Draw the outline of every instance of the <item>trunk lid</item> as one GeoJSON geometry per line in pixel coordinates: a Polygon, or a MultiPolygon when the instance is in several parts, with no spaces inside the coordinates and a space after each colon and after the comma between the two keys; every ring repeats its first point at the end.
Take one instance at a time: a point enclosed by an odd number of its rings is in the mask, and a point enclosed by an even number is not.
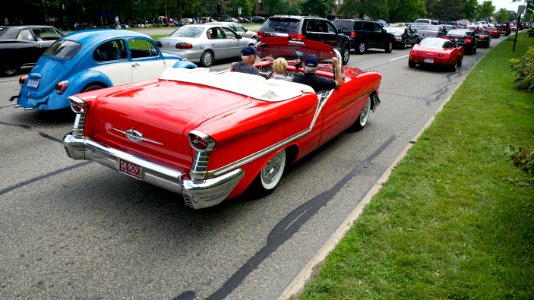
{"type": "Polygon", "coordinates": [[[187,134],[206,120],[221,114],[230,112],[250,103],[250,99],[246,96],[200,85],[174,81],[160,80],[144,84],[129,85],[127,90],[113,88],[113,93],[98,96],[96,101],[91,104],[91,100],[87,100],[90,104],[88,119],[85,134],[91,138],[111,147],[116,148],[152,161],[156,161],[171,166],[177,166],[187,169],[191,165],[192,155],[188,140],[187,134]],[[138,139],[131,139],[131,133],[135,131],[138,139]]]}

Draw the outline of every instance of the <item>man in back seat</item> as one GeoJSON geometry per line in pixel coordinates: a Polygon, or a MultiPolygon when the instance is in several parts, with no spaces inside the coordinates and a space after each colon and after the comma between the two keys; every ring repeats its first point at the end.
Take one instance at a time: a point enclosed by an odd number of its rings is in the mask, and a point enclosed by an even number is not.
{"type": "Polygon", "coordinates": [[[305,84],[310,86],[314,89],[316,93],[324,90],[328,90],[336,88],[342,85],[343,81],[339,60],[336,56],[332,58],[333,66],[335,74],[335,80],[328,78],[323,77],[316,74],[318,63],[318,59],[316,55],[311,54],[306,57],[305,62],[305,74],[295,74],[292,81],[295,82],[305,84]]]}
{"type": "Polygon", "coordinates": [[[242,62],[236,62],[232,63],[231,67],[231,71],[252,74],[257,75],[261,75],[258,69],[254,65],[256,58],[256,52],[254,47],[250,46],[246,46],[241,50],[241,54],[242,62]]]}

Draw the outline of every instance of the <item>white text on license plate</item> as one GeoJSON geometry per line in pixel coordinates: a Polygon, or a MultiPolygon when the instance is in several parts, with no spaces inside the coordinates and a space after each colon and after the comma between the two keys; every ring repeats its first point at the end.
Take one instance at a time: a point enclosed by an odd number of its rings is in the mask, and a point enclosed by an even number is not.
{"type": "Polygon", "coordinates": [[[138,179],[142,179],[142,167],[124,160],[120,159],[119,160],[119,171],[127,175],[138,179]]]}
{"type": "Polygon", "coordinates": [[[424,61],[424,63],[433,63],[434,62],[432,58],[425,58],[424,61]]]}
{"type": "Polygon", "coordinates": [[[28,87],[37,88],[39,84],[39,80],[37,79],[30,79],[32,78],[28,79],[27,85],[28,87]]]}

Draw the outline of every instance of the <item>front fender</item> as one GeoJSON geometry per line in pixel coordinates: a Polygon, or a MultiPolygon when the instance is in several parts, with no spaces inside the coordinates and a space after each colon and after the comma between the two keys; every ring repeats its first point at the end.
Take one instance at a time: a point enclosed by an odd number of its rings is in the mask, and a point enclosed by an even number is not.
{"type": "Polygon", "coordinates": [[[174,68],[183,68],[192,69],[197,68],[197,65],[189,61],[185,60],[179,60],[171,67],[174,68]]]}

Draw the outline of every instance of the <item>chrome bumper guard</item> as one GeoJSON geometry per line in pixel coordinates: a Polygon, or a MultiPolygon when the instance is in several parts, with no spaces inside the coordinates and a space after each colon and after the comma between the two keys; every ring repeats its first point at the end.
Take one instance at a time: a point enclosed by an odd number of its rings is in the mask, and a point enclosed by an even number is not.
{"type": "Polygon", "coordinates": [[[142,181],[146,182],[182,195],[186,205],[194,209],[198,209],[210,207],[221,203],[235,187],[243,176],[244,173],[242,169],[237,169],[217,177],[203,180],[198,180],[182,179],[183,173],[138,157],[116,149],[107,147],[98,143],[85,138],[68,134],[64,137],[63,142],[67,155],[74,160],[92,160],[97,162],[112,169],[119,170],[119,159],[125,160],[142,167],[143,171],[142,181]]]}

